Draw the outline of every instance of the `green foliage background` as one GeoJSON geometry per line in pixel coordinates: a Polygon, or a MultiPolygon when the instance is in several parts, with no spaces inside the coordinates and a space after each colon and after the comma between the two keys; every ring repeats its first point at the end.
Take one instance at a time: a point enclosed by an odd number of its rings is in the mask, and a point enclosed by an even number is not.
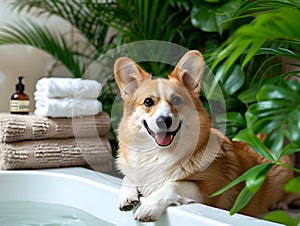
{"type": "MultiPolygon", "coordinates": [[[[239,195],[230,213],[234,214],[243,208],[263,183],[269,170],[275,165],[282,165],[300,174],[300,169],[280,163],[280,157],[298,152],[300,148],[300,86],[299,82],[300,42],[300,31],[299,27],[300,15],[300,2],[296,0],[258,0],[254,1],[238,0],[168,0],[164,1],[154,0],[114,0],[105,2],[98,0],[13,0],[11,4],[13,9],[21,11],[35,12],[36,16],[47,15],[56,15],[68,21],[86,40],[84,48],[78,48],[82,43],[69,43],[66,34],[56,34],[33,20],[14,22],[0,28],[0,45],[17,44],[30,45],[45,51],[67,67],[74,77],[82,77],[87,68],[102,54],[123,44],[144,40],[158,40],[172,42],[190,49],[197,49],[204,53],[205,58],[215,77],[215,82],[209,89],[208,94],[200,96],[203,102],[218,100],[214,96],[214,89],[218,84],[222,89],[225,100],[227,113],[217,115],[212,118],[214,126],[222,128],[226,125],[225,134],[234,140],[247,142],[255,151],[265,157],[269,162],[254,167],[215,194],[219,194],[241,182],[245,182],[246,186],[239,195]],[[291,60],[295,69],[286,73],[283,69],[286,59],[291,60]],[[114,29],[118,32],[107,41],[109,27],[114,29]],[[264,143],[255,136],[259,133],[268,134],[264,143]]],[[[115,95],[115,84],[112,78],[107,82],[101,98],[105,111],[110,113],[115,95]]],[[[292,219],[283,211],[275,211],[265,218],[293,226],[299,224],[300,218],[292,219]]],[[[156,62],[146,62],[142,66],[155,75],[165,76],[170,69],[169,65],[160,65],[156,62]]],[[[286,185],[285,190],[300,194],[300,179],[297,177],[286,185]]],[[[117,145],[113,130],[110,139],[116,153],[117,145]]]]}

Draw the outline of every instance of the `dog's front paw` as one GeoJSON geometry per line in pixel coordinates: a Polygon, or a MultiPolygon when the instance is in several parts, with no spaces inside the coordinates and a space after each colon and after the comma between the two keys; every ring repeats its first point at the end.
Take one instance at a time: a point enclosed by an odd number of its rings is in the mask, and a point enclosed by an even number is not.
{"type": "Polygon", "coordinates": [[[139,202],[139,197],[138,192],[134,189],[130,190],[125,191],[127,192],[121,192],[119,196],[119,209],[122,211],[129,211],[133,209],[139,202]]]}
{"type": "Polygon", "coordinates": [[[129,211],[133,209],[139,202],[138,200],[127,200],[126,202],[122,203],[120,203],[119,208],[121,211],[129,211]]]}
{"type": "Polygon", "coordinates": [[[298,198],[297,198],[291,202],[290,202],[288,206],[294,209],[300,209],[300,197],[298,198]]]}
{"type": "Polygon", "coordinates": [[[153,202],[155,203],[147,204],[143,204],[139,207],[135,213],[135,220],[137,220],[143,222],[150,222],[157,221],[162,214],[163,214],[167,207],[163,203],[157,202],[153,202]]]}
{"type": "Polygon", "coordinates": [[[270,206],[269,209],[270,210],[287,210],[288,208],[288,206],[286,202],[279,202],[277,203],[276,203],[270,206]]]}

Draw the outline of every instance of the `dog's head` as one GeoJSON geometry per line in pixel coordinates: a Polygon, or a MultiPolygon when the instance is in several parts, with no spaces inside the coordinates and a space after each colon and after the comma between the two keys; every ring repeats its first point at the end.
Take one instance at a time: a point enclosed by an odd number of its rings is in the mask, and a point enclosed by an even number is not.
{"type": "Polygon", "coordinates": [[[149,142],[153,145],[157,145],[161,148],[171,147],[174,143],[178,143],[180,139],[186,140],[199,138],[197,134],[201,126],[209,128],[209,119],[199,100],[200,85],[202,76],[204,69],[204,61],[202,55],[197,51],[188,51],[181,59],[173,71],[169,76],[169,79],[154,79],[132,60],[125,57],[119,58],[116,62],[114,68],[115,78],[125,104],[122,122],[119,130],[123,129],[123,136],[128,140],[137,139],[149,142]],[[203,119],[204,123],[199,123],[199,114],[203,119]]]}

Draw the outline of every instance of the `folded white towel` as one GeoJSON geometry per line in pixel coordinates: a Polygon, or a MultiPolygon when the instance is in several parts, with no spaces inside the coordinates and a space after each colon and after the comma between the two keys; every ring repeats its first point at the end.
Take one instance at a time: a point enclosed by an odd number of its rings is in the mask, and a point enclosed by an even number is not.
{"type": "Polygon", "coordinates": [[[92,99],[76,99],[70,98],[58,99],[54,99],[40,98],[38,101],[37,99],[35,104],[36,108],[34,112],[34,114],[42,116],[53,117],[67,117],[86,116],[90,116],[99,114],[102,110],[102,104],[100,101],[92,99]]]}
{"type": "Polygon", "coordinates": [[[78,78],[56,78],[43,78],[37,81],[36,85],[36,89],[35,96],[44,96],[48,98],[62,98],[66,97],[75,98],[79,98],[96,99],[101,94],[102,88],[101,84],[95,80],[84,79],[78,78]]]}

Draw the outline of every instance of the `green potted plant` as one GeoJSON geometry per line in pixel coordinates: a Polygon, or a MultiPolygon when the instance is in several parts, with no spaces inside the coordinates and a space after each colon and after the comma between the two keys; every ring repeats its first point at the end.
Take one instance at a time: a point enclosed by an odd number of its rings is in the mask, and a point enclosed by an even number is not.
{"type": "MultiPolygon", "coordinates": [[[[237,29],[215,52],[212,56],[212,68],[216,69],[218,65],[222,64],[221,70],[224,75],[237,63],[241,65],[241,69],[244,70],[261,56],[266,56],[258,71],[252,75],[251,85],[242,91],[237,97],[246,107],[246,111],[244,117],[246,124],[246,128],[241,130],[233,139],[247,142],[256,152],[268,159],[268,163],[264,165],[259,165],[252,168],[243,175],[235,180],[226,187],[215,194],[216,195],[245,180],[246,185],[237,199],[231,211],[232,214],[242,209],[255,193],[261,186],[269,169],[275,165],[280,165],[288,168],[292,170],[296,173],[300,172],[299,168],[280,163],[280,157],[294,153],[299,152],[300,148],[300,94],[299,73],[298,68],[293,71],[286,72],[279,70],[282,65],[282,57],[296,60],[293,65],[299,67],[300,65],[300,34],[297,22],[300,18],[299,8],[300,4],[296,1],[257,1],[251,2],[245,1],[236,12],[236,17],[250,17],[254,18],[252,22],[237,29]],[[257,133],[267,134],[267,139],[263,142],[256,137],[257,133]]],[[[285,213],[281,211],[277,211],[266,217],[266,219],[273,220],[291,225],[297,225],[300,220],[299,213],[297,219],[292,219],[285,213]]],[[[300,188],[300,177],[297,177],[284,186],[287,191],[299,194],[300,188]]],[[[209,95],[212,94],[213,88],[211,86],[211,91],[209,95]]],[[[235,121],[234,117],[228,120],[235,121]]],[[[240,121],[239,117],[236,120],[240,121]]]]}

